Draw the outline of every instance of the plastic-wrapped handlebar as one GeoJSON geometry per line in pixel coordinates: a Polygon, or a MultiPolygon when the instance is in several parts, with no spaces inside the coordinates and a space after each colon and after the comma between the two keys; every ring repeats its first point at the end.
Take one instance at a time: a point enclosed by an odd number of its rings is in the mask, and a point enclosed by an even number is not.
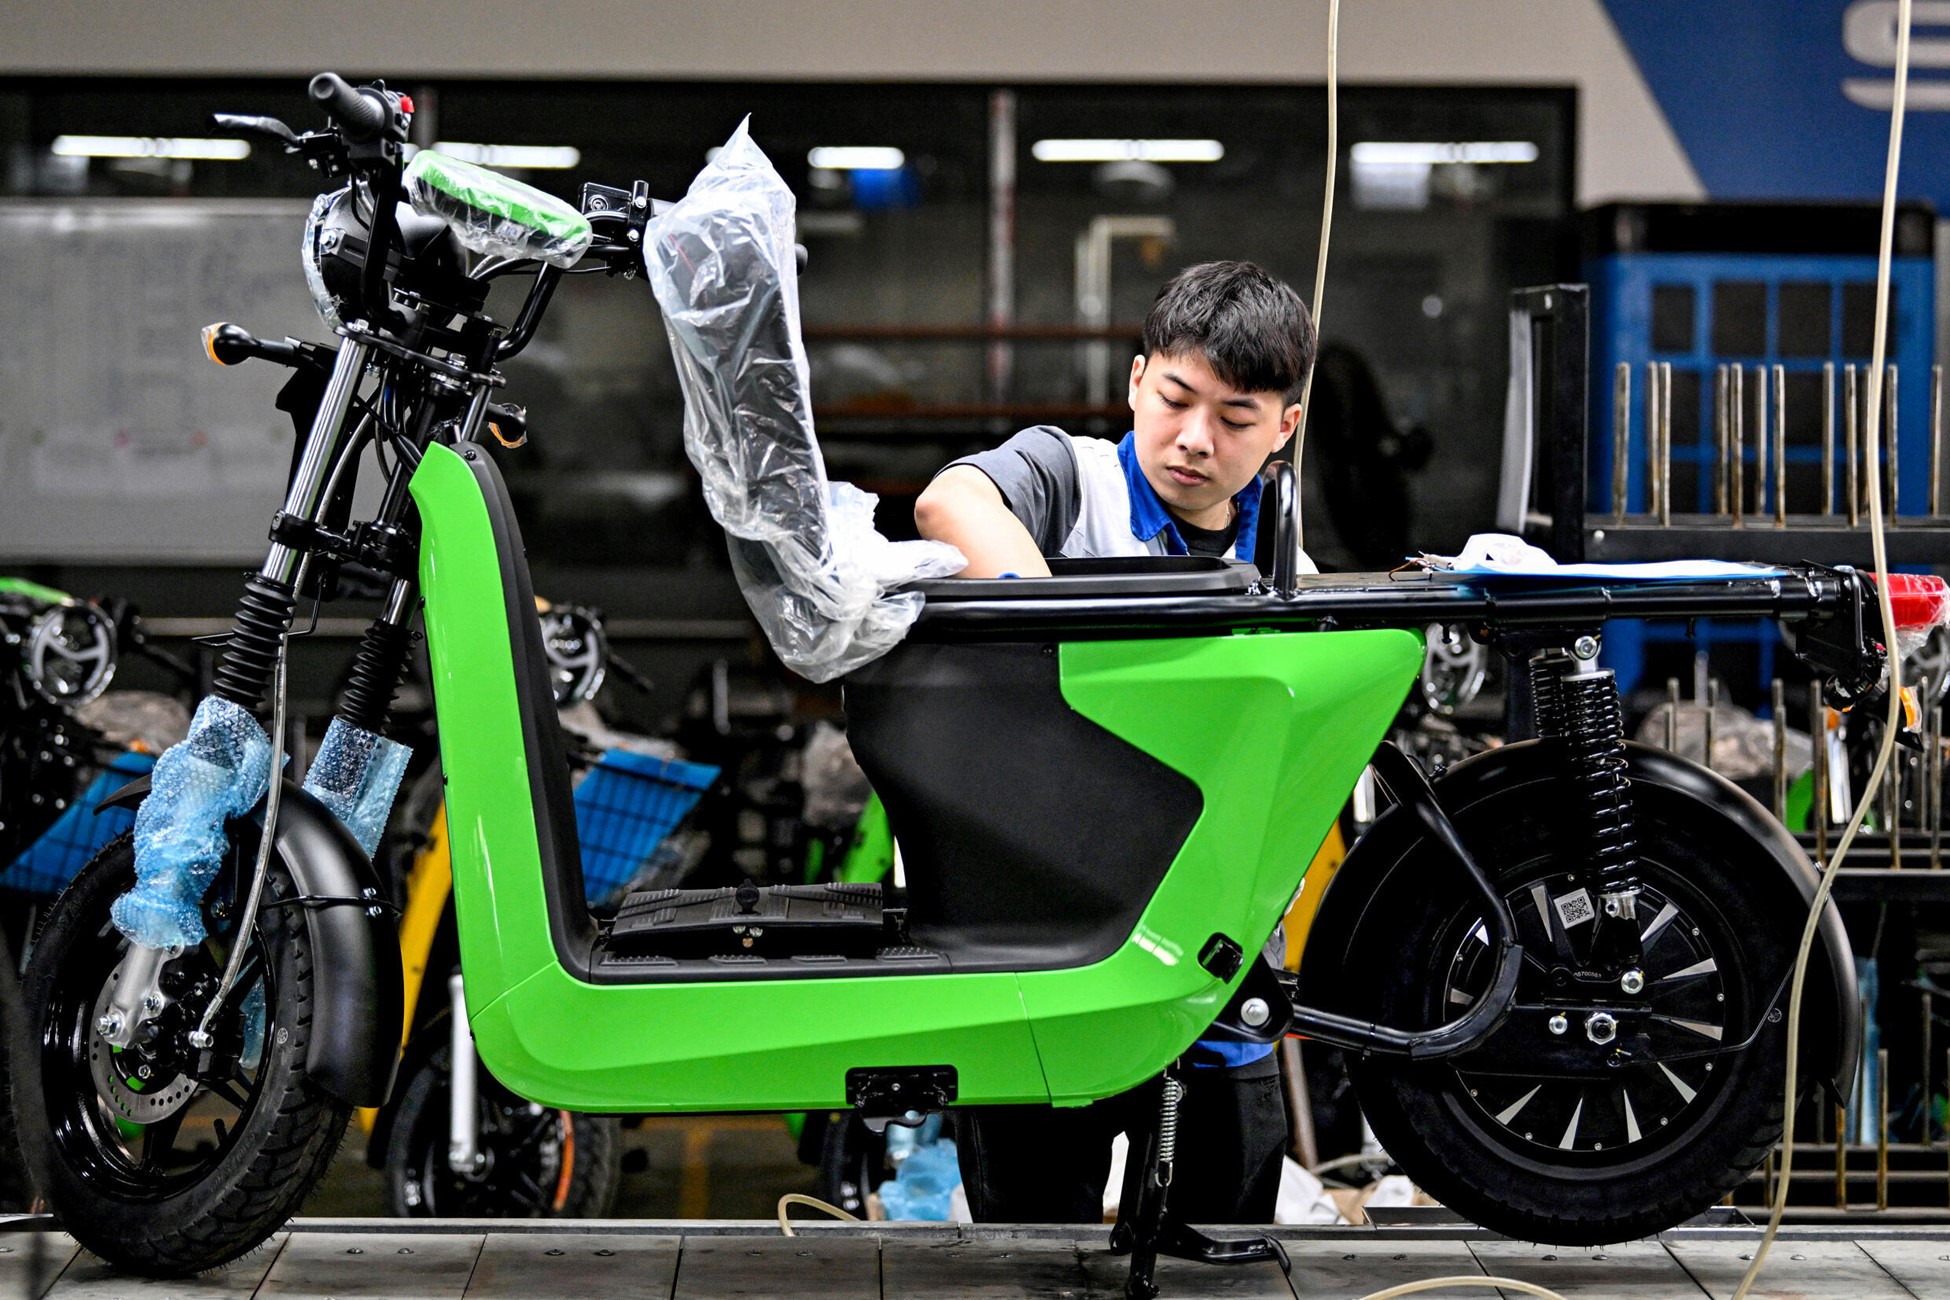
{"type": "Polygon", "coordinates": [[[335,73],[325,72],[317,75],[310,82],[309,93],[312,100],[322,106],[337,120],[346,140],[361,143],[377,139],[386,127],[389,109],[378,97],[364,94],[335,73]]]}

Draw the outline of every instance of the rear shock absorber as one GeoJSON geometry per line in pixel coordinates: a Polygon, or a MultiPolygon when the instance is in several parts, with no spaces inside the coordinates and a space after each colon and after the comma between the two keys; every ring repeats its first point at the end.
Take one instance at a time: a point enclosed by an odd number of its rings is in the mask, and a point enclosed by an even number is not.
{"type": "Polygon", "coordinates": [[[1573,661],[1561,648],[1551,648],[1534,653],[1529,663],[1533,715],[1538,736],[1546,738],[1562,737],[1564,728],[1560,680],[1573,661]]]}
{"type": "Polygon", "coordinates": [[[1557,677],[1555,706],[1571,779],[1579,794],[1588,832],[1587,857],[1596,874],[1604,914],[1624,920],[1634,919],[1639,888],[1636,876],[1637,850],[1620,706],[1613,671],[1596,667],[1597,638],[1581,636],[1574,649],[1571,670],[1557,677]]]}

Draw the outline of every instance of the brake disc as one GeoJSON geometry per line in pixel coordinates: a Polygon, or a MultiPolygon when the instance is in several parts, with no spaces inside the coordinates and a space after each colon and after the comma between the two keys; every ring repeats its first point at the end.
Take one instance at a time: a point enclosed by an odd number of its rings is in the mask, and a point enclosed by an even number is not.
{"type": "Polygon", "coordinates": [[[171,1077],[142,1078],[137,1072],[142,1055],[134,1050],[113,1048],[93,1026],[109,1008],[120,968],[104,983],[85,1030],[88,1036],[89,1068],[98,1094],[117,1117],[142,1125],[153,1124],[182,1110],[195,1096],[198,1085],[193,1078],[179,1073],[171,1077]]]}

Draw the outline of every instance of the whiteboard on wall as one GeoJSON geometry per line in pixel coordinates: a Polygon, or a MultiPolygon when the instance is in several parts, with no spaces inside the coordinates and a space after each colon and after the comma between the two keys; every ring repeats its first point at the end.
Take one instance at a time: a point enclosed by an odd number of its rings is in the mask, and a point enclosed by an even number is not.
{"type": "Polygon", "coordinates": [[[293,442],[292,420],[273,404],[290,371],[262,361],[218,367],[203,352],[199,331],[212,321],[231,320],[259,335],[330,341],[306,290],[298,253],[308,205],[300,200],[15,200],[0,206],[0,409],[0,561],[249,562],[262,560],[270,520],[281,503],[293,442]]]}

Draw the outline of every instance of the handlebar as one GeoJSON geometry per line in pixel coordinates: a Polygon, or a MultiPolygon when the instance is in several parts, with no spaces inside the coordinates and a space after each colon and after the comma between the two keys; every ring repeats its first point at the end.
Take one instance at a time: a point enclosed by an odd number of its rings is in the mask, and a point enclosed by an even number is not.
{"type": "Polygon", "coordinates": [[[324,108],[339,122],[342,133],[348,142],[363,143],[378,139],[387,126],[391,110],[378,96],[356,89],[335,73],[322,72],[310,81],[309,93],[312,100],[324,108]]]}

